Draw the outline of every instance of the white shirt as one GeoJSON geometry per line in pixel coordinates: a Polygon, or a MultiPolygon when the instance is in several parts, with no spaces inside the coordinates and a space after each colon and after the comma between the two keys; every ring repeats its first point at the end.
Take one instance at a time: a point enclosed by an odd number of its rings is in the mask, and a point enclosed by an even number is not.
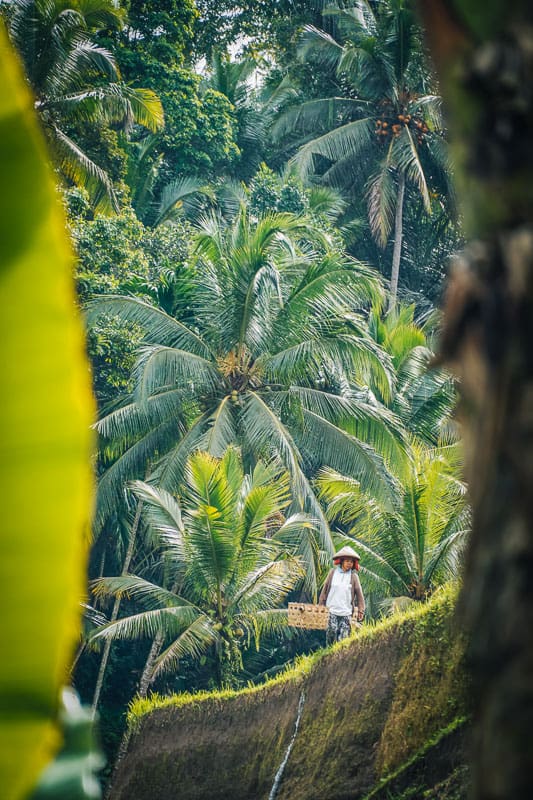
{"type": "Polygon", "coordinates": [[[331,587],[326,600],[326,605],[330,612],[338,616],[352,616],[351,581],[351,570],[344,572],[339,566],[334,572],[332,580],[331,587]]]}

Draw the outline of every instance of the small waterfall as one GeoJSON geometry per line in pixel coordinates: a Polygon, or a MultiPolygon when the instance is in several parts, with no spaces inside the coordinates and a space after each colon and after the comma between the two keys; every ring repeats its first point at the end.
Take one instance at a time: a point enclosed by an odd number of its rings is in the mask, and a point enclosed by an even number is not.
{"type": "Polygon", "coordinates": [[[305,693],[303,689],[300,696],[294,730],[292,737],[289,743],[283,759],[276,774],[272,788],[269,795],[269,800],[275,800],[282,780],[284,771],[296,738],[298,731],[305,700],[305,693]]]}

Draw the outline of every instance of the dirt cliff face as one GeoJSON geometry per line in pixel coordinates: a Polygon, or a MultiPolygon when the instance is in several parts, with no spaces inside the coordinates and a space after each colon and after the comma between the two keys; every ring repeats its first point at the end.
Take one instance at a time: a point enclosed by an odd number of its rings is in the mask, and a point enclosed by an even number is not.
{"type": "Polygon", "coordinates": [[[383,779],[390,775],[394,792],[400,791],[404,772],[410,781],[420,781],[416,755],[427,766],[435,752],[432,784],[446,780],[458,764],[455,721],[466,713],[465,679],[462,664],[463,643],[454,626],[453,601],[449,593],[435,599],[416,614],[392,621],[377,631],[355,637],[315,660],[306,675],[301,670],[252,692],[221,699],[214,695],[176,707],[159,708],[144,716],[113,781],[111,800],[213,800],[227,798],[234,800],[267,800],[294,732],[300,699],[304,692],[303,708],[297,733],[277,792],[277,800],[356,800],[376,791],[387,797],[383,779]],[[441,737],[440,732],[451,724],[451,728],[441,737]]]}

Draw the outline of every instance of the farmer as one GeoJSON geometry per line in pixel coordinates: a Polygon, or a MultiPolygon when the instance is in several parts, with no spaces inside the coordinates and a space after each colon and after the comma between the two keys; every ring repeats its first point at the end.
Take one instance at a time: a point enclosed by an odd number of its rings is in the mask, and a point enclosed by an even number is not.
{"type": "Polygon", "coordinates": [[[333,555],[334,566],[330,571],[326,580],[319,598],[319,605],[325,605],[329,610],[329,620],[326,635],[327,646],[350,635],[350,627],[352,616],[357,610],[357,620],[362,621],[365,609],[364,597],[358,575],[360,557],[350,546],[346,546],[333,555]]]}

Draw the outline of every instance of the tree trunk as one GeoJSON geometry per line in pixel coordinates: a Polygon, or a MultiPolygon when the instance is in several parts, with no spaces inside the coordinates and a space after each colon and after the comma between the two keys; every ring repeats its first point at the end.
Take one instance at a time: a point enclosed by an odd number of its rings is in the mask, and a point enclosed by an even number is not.
{"type": "MultiPolygon", "coordinates": [[[[164,639],[164,633],[157,633],[152,643],[146,663],[139,683],[139,688],[138,695],[141,697],[146,697],[148,689],[153,678],[153,671],[154,663],[160,652],[164,639]]],[[[113,768],[113,775],[115,774],[118,766],[126,754],[131,737],[131,729],[126,726],[117,754],[113,768]]],[[[106,797],[109,796],[112,786],[112,780],[109,781],[106,792],[106,797]]]]}
{"type": "MultiPolygon", "coordinates": [[[[154,664],[160,652],[165,639],[165,635],[163,631],[159,631],[156,635],[150,649],[144,669],[139,682],[139,689],[138,693],[140,697],[145,697],[147,693],[149,686],[153,679],[153,674],[154,664]]],[[[170,590],[173,594],[177,594],[180,589],[180,585],[179,581],[175,581],[171,586],[170,590]]]]}
{"type": "MultiPolygon", "coordinates": [[[[86,648],[87,640],[84,641],[82,638],[72,662],[69,673],[69,681],[73,682],[72,681],[75,671],[77,665],[86,648]]],[[[103,548],[102,556],[101,557],[98,571],[97,576],[99,578],[103,576],[105,563],[105,548],[103,548]]]]}
{"type": "Polygon", "coordinates": [[[164,635],[162,632],[158,632],[153,642],[139,683],[139,689],[138,693],[140,697],[145,697],[147,693],[150,684],[153,678],[153,673],[154,663],[160,653],[164,640],[164,635]]]}
{"type": "Polygon", "coordinates": [[[76,667],[80,658],[85,651],[86,646],[86,642],[81,642],[75,655],[70,668],[69,673],[69,683],[72,683],[73,678],[76,667]]]}
{"type": "MultiPolygon", "coordinates": [[[[96,713],[103,684],[104,676],[108,661],[112,642],[112,639],[106,639],[99,670],[96,683],[92,706],[92,712],[93,718],[96,713]]],[[[121,576],[127,575],[134,551],[136,537],[140,521],[143,502],[138,501],[136,510],[130,534],[129,542],[122,569],[121,576]]],[[[110,622],[115,622],[118,617],[121,599],[117,597],[114,603],[112,612],[110,622]]]]}
{"type": "Polygon", "coordinates": [[[460,166],[469,179],[463,184],[464,217],[475,238],[454,270],[447,294],[441,354],[460,378],[467,475],[474,515],[460,610],[469,626],[474,711],[473,800],[529,800],[533,793],[533,234],[533,5],[523,0],[487,0],[482,9],[472,0],[424,0],[418,4],[424,16],[445,96],[450,102],[452,139],[459,143],[460,166]]]}
{"type": "Polygon", "coordinates": [[[405,174],[400,171],[398,181],[398,187],[395,217],[394,238],[394,245],[391,272],[389,307],[391,311],[396,305],[402,246],[403,236],[403,212],[405,188],[405,174]]]}
{"type": "MultiPolygon", "coordinates": [[[[138,695],[145,698],[153,678],[153,674],[154,664],[161,650],[165,637],[164,633],[160,630],[156,635],[152,643],[139,683],[138,695]]],[[[131,731],[128,726],[124,733],[118,750],[113,769],[113,777],[116,771],[118,766],[126,754],[131,736],[131,731]]],[[[179,583],[175,582],[170,589],[174,593],[178,592],[179,583]]],[[[112,787],[112,778],[109,783],[106,790],[106,799],[109,795],[112,787]]]]}

